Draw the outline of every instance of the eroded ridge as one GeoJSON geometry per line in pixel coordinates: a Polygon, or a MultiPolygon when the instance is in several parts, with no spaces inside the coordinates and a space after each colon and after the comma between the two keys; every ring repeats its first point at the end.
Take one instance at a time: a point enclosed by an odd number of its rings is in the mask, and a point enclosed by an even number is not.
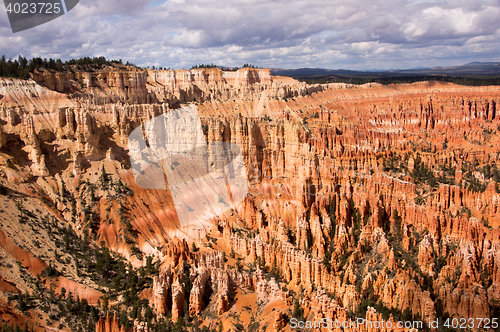
{"type": "MultiPolygon", "coordinates": [[[[268,70],[246,69],[232,73],[210,68],[187,71],[112,70],[107,72],[60,74],[41,72],[28,81],[4,79],[0,82],[0,107],[1,233],[0,304],[3,318],[23,324],[103,331],[120,330],[148,331],[176,324],[190,330],[204,326],[209,329],[267,331],[291,330],[291,319],[314,321],[364,318],[374,321],[443,321],[447,318],[490,318],[499,317],[500,281],[499,145],[500,123],[497,106],[500,99],[500,87],[473,87],[427,82],[386,86],[334,84],[309,86],[290,79],[271,76],[268,70]],[[185,107],[196,110],[198,120],[184,128],[200,149],[193,160],[184,154],[182,134],[169,129],[167,118],[185,107]],[[226,176],[243,171],[249,193],[235,198],[236,189],[226,176]],[[148,178],[152,187],[141,184],[142,166],[134,173],[137,155],[156,167],[148,178]],[[181,213],[202,215],[203,224],[183,223],[181,213]],[[223,158],[215,159],[217,143],[222,144],[223,158]],[[163,119],[159,131],[147,129],[155,127],[154,119],[163,119]],[[142,142],[128,139],[135,132],[142,135],[142,142]],[[159,153],[165,146],[178,157],[159,153]],[[222,167],[233,160],[243,167],[222,167]],[[174,170],[183,165],[197,172],[174,170]],[[196,185],[181,187],[188,179],[196,185]]],[[[344,330],[369,331],[366,325],[344,330]]]]}

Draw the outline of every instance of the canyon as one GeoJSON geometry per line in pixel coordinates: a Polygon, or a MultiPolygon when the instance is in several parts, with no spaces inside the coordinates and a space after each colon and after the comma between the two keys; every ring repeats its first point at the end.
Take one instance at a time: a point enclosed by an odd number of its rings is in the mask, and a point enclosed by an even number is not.
{"type": "MultiPolygon", "coordinates": [[[[29,80],[0,78],[0,231],[0,324],[29,325],[40,331],[51,329],[107,331],[291,331],[290,319],[348,321],[359,317],[374,321],[423,321],[425,326],[434,319],[493,318],[500,316],[500,109],[500,86],[471,87],[438,82],[384,85],[377,84],[353,85],[343,83],[308,85],[290,78],[272,75],[268,69],[244,68],[228,72],[217,68],[185,70],[150,70],[121,66],[90,72],[36,71],[29,80]],[[180,225],[170,190],[144,189],[134,180],[127,137],[144,122],[187,105],[197,108],[206,141],[234,143],[240,147],[246,169],[248,193],[244,199],[201,226],[180,225]],[[77,302],[89,316],[68,318],[77,302]],[[92,273],[99,266],[103,272],[104,278],[92,273]]],[[[194,194],[183,199],[194,210],[204,209],[204,201],[194,194]]],[[[364,326],[357,328],[325,328],[321,331],[374,331],[379,329],[364,326]]],[[[396,326],[385,331],[411,331],[396,326]]]]}

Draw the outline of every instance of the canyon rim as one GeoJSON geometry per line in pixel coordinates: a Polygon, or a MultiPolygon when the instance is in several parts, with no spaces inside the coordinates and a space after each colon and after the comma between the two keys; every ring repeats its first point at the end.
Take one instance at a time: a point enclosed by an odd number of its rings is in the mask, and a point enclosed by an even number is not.
{"type": "MultiPolygon", "coordinates": [[[[272,75],[270,69],[244,68],[233,71],[211,68],[184,70],[152,70],[114,63],[95,70],[35,70],[28,79],[0,78],[0,325],[38,331],[148,332],[153,331],[292,331],[291,321],[346,321],[359,319],[395,322],[383,331],[412,331],[410,327],[397,327],[397,321],[423,321],[423,330],[431,330],[428,323],[439,319],[438,330],[461,329],[452,323],[466,321],[468,330],[497,329],[500,313],[500,86],[475,87],[432,81],[401,84],[307,84],[288,77],[272,75]],[[222,143],[237,147],[234,159],[240,161],[248,192],[237,199],[233,184],[215,170],[213,150],[204,149],[202,162],[187,164],[170,160],[153,169],[152,184],[173,182],[166,172],[201,165],[219,175],[199,178],[188,170],[181,175],[194,178],[187,191],[141,185],[133,166],[138,157],[145,158],[143,149],[131,149],[129,135],[147,131],[144,123],[189,107],[196,109],[200,123],[182,129],[211,146],[222,143]],[[181,222],[181,217],[200,212],[204,219],[201,223],[181,222]]],[[[382,331],[376,327],[363,325],[356,327],[326,327],[322,331],[382,331]]],[[[142,147],[152,149],[163,141],[153,134],[146,135],[142,147]]],[[[183,138],[181,131],[174,138],[183,138]]]]}

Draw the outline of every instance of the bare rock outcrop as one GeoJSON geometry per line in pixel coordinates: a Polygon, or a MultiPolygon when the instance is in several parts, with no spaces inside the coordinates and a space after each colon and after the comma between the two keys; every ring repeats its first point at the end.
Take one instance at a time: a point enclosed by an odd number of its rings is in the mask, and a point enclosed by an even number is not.
{"type": "Polygon", "coordinates": [[[95,328],[96,332],[125,332],[125,325],[120,327],[118,322],[118,318],[116,314],[111,314],[108,312],[105,319],[101,316],[96,324],[95,328]],[[110,317],[113,316],[113,318],[110,317]]]}

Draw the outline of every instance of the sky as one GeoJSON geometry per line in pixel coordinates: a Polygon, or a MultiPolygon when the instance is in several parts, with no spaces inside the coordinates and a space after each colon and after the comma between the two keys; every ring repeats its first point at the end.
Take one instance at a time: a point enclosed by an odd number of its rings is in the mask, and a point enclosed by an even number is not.
{"type": "Polygon", "coordinates": [[[48,57],[66,59],[88,56],[104,56],[109,59],[121,59],[142,66],[161,66],[171,68],[189,68],[193,65],[213,63],[222,66],[241,66],[245,63],[272,68],[319,68],[360,70],[371,69],[406,69],[419,67],[452,66],[478,61],[500,61],[500,0],[490,1],[350,0],[319,1],[315,0],[236,0],[232,1],[198,0],[82,0],[70,12],[48,23],[13,34],[4,8],[0,8],[0,53],[11,59],[20,54],[27,57],[48,57]]]}

